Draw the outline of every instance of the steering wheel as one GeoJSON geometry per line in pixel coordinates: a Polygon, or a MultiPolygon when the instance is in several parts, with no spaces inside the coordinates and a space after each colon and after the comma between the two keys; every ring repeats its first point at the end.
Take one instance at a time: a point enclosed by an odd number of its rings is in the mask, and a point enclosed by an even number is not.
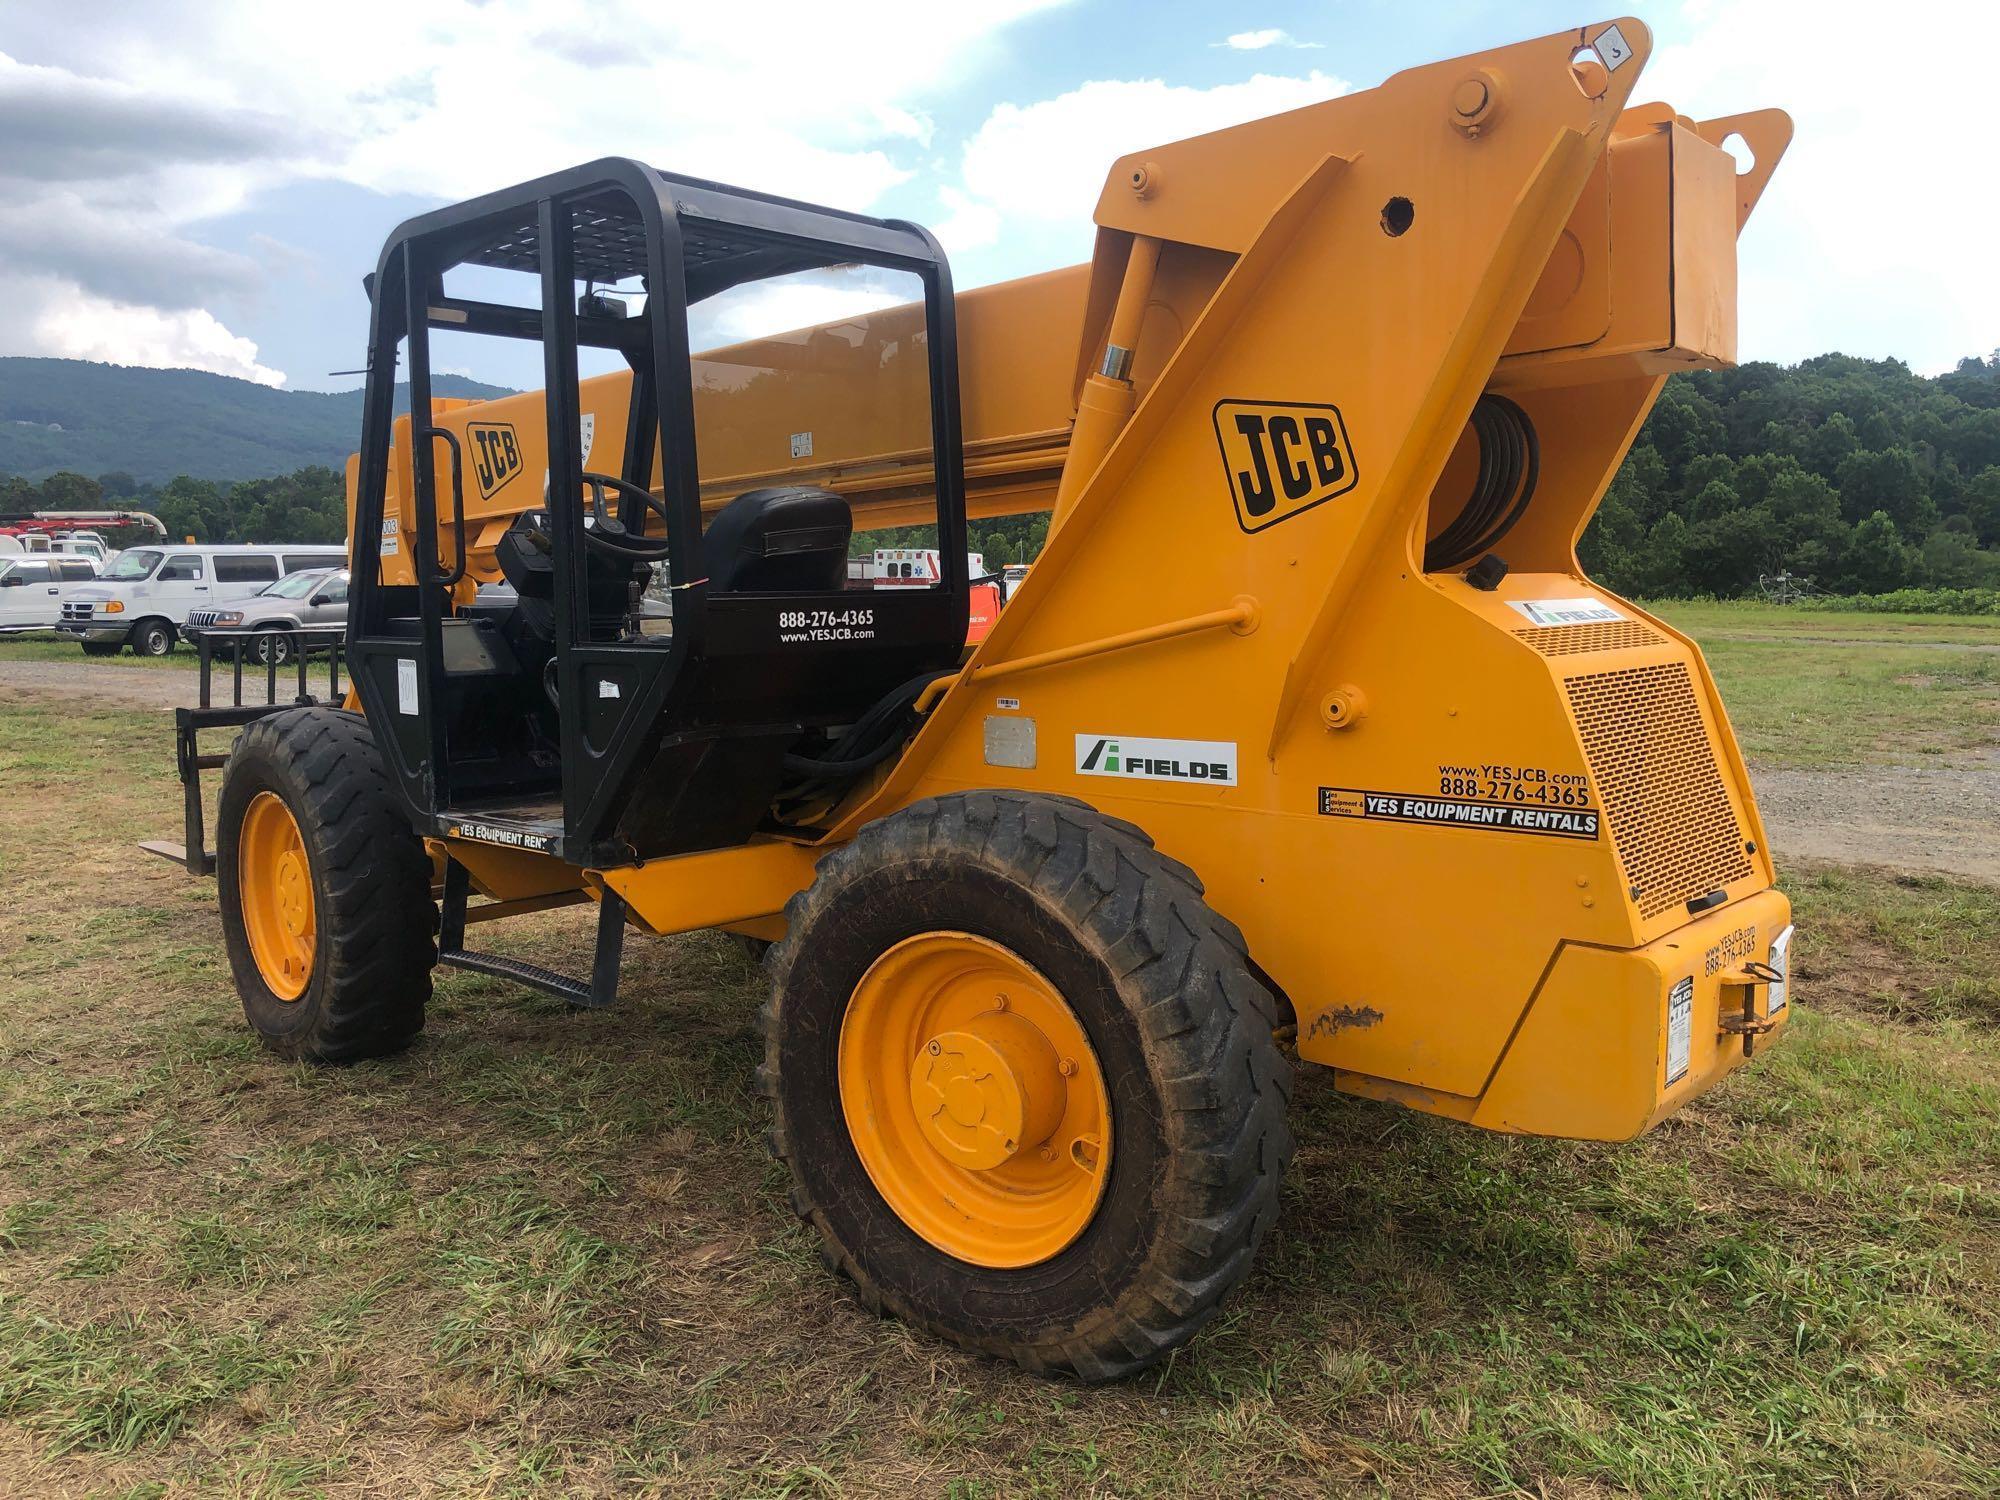
{"type": "Polygon", "coordinates": [[[666,558],[670,551],[670,539],[665,535],[654,537],[630,531],[611,513],[606,501],[606,490],[636,501],[643,509],[657,515],[665,525],[669,519],[666,501],[643,487],[612,476],[586,471],[580,476],[591,491],[591,514],[595,524],[584,532],[586,543],[598,550],[627,560],[654,561],[666,558]]]}

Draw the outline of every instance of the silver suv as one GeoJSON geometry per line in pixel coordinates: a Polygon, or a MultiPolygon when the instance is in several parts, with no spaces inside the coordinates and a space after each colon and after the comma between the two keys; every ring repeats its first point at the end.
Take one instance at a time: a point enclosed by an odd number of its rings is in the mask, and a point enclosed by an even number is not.
{"type": "Polygon", "coordinates": [[[194,643],[206,634],[213,638],[212,651],[221,656],[225,640],[246,639],[251,657],[259,663],[290,661],[297,650],[325,644],[346,624],[349,571],[341,568],[309,570],[288,575],[255,595],[221,608],[196,609],[189,613],[183,633],[194,643]]]}

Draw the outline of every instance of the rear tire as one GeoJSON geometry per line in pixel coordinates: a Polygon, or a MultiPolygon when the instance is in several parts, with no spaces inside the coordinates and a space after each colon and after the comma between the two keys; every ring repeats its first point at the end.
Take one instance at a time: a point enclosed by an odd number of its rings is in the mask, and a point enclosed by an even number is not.
{"type": "MultiPolygon", "coordinates": [[[[1291,1074],[1272,1037],[1279,1003],[1253,975],[1239,930],[1207,906],[1193,872],[1156,851],[1142,831],[1071,800],[1006,791],[967,793],[917,803],[870,826],[820,864],[814,884],[787,906],[788,933],[769,958],[774,991],[763,1015],[767,1051],[760,1082],[775,1108],[771,1150],[793,1171],[793,1209],[820,1234],[823,1260],[854,1282],[864,1303],[970,1349],[1098,1381],[1137,1372],[1187,1341],[1241,1281],[1276,1213],[1280,1178],[1292,1150],[1285,1114],[1291,1074]],[[879,1185],[877,1132],[850,1129],[843,1090],[856,1086],[842,1029],[878,1000],[874,976],[918,939],[1003,951],[1043,978],[1082,1029],[1091,1057],[1062,1070],[1072,1087],[1094,1070],[1109,1086],[1103,1187],[1073,1239],[1028,1265],[980,1255],[977,1245],[999,1243],[1002,1223],[970,1225],[963,1259],[898,1214],[879,1185]]],[[[869,1108],[917,1091],[915,1085],[876,1076],[861,1079],[869,1108]]],[[[918,1039],[910,1049],[913,1078],[940,1049],[918,1039]]],[[[939,1210],[967,1213],[972,1197],[946,1194],[939,1210]]]]}
{"type": "Polygon", "coordinates": [[[144,657],[164,657],[173,651],[177,637],[171,625],[163,620],[146,620],[134,626],[128,639],[135,654],[144,657]]]}
{"type": "Polygon", "coordinates": [[[112,657],[120,654],[124,649],[124,642],[102,642],[85,640],[81,642],[82,651],[88,657],[112,657]]]}
{"type": "Polygon", "coordinates": [[[395,796],[368,724],[357,713],[304,707],[256,720],[241,733],[225,766],[218,811],[217,876],[227,951],[247,1018],[269,1049],[283,1056],[322,1063],[345,1063],[399,1051],[422,1029],[436,955],[437,910],[430,896],[430,860],[395,796]],[[269,879],[255,829],[246,843],[246,820],[268,825],[285,814],[298,843],[285,882],[269,879]],[[273,988],[271,933],[286,915],[305,955],[303,972],[273,988]],[[270,910],[287,880],[293,908],[283,914],[270,910]]]}

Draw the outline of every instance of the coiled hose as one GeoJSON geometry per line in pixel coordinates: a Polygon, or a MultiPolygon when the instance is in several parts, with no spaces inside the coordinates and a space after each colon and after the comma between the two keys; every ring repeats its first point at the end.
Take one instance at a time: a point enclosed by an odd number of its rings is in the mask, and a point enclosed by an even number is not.
{"type": "Polygon", "coordinates": [[[1448,571],[1470,564],[1489,552],[1517,523],[1533,498],[1539,475],[1539,441],[1533,425],[1521,407],[1504,396],[1486,394],[1475,404],[1471,422],[1479,447],[1479,466],[1472,493],[1458,516],[1425,546],[1425,571],[1448,571]]]}

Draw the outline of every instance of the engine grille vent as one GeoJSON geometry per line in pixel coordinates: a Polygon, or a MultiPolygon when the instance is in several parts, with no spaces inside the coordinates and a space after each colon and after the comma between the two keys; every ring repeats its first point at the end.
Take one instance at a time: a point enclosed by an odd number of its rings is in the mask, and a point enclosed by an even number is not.
{"type": "Polygon", "coordinates": [[[1635,902],[1646,919],[1751,874],[1744,840],[1707,737],[1686,664],[1678,662],[1576,676],[1565,680],[1568,698],[1629,886],[1636,887],[1635,902]]]}
{"type": "Polygon", "coordinates": [[[1657,633],[1638,621],[1620,620],[1572,625],[1524,629],[1513,633],[1543,655],[1552,657],[1599,651],[1627,649],[1659,645],[1663,640],[1657,633]]]}

